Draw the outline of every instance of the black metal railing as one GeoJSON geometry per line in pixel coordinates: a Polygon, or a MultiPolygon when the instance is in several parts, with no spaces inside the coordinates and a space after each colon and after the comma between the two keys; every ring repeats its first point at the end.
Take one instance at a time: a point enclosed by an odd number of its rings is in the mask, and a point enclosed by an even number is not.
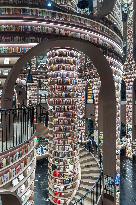
{"type": "Polygon", "coordinates": [[[48,121],[49,119],[48,112],[47,108],[43,106],[40,104],[38,104],[35,108],[35,112],[36,122],[39,123],[43,123],[47,128],[48,126],[48,121]]]}
{"type": "Polygon", "coordinates": [[[101,172],[99,177],[98,179],[92,188],[86,192],[86,194],[79,199],[77,200],[73,203],[70,204],[72,205],[76,205],[81,204],[79,205],[83,205],[86,203],[84,203],[87,198],[89,199],[88,201],[88,205],[95,205],[97,204],[102,193],[102,189],[103,185],[102,182],[103,184],[103,173],[101,172]]]}
{"type": "Polygon", "coordinates": [[[44,107],[39,104],[40,105],[38,105],[34,107],[28,107],[24,106],[20,108],[6,109],[0,109],[0,153],[17,146],[21,144],[30,139],[33,135],[35,131],[35,123],[44,123],[44,124],[47,128],[48,124],[48,111],[44,107]]]}
{"type": "Polygon", "coordinates": [[[9,109],[1,109],[0,112],[0,152],[2,152],[19,145],[28,140],[31,138],[34,132],[34,107],[21,107],[23,108],[9,109]]]}

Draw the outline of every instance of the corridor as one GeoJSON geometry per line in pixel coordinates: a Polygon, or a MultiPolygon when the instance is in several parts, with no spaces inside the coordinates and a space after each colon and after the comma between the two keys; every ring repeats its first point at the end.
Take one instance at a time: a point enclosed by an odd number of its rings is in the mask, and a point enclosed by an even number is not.
{"type": "Polygon", "coordinates": [[[44,160],[39,160],[37,163],[36,169],[35,184],[35,205],[49,205],[48,196],[48,163],[47,159],[42,159],[44,160]]]}
{"type": "Polygon", "coordinates": [[[136,161],[134,162],[128,159],[122,158],[121,161],[121,196],[120,201],[121,199],[121,205],[136,205],[136,161]]]}

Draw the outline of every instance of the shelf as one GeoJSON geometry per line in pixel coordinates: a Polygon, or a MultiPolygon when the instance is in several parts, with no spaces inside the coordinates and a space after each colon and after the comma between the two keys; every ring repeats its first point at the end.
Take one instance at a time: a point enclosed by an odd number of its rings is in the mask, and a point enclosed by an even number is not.
{"type": "MultiPolygon", "coordinates": [[[[15,152],[17,150],[22,149],[22,147],[28,145],[28,142],[30,144],[33,140],[35,136],[34,135],[29,139],[28,139],[24,142],[18,145],[16,146],[18,147],[13,147],[8,149],[10,150],[7,150],[2,153],[0,153],[0,158],[2,158],[7,155],[8,156],[10,151],[11,154],[11,152],[15,152]]],[[[1,169],[0,171],[1,173],[1,169]]]]}
{"type": "MultiPolygon", "coordinates": [[[[15,192],[20,186],[22,186],[33,173],[35,169],[35,163],[32,167],[30,173],[26,176],[28,177],[23,178],[23,180],[21,181],[14,187],[9,188],[9,189],[11,192],[15,192]]],[[[30,165],[35,161],[35,158],[34,158],[30,165]]],[[[25,168],[24,172],[26,170],[25,168]]]]}
{"type": "Polygon", "coordinates": [[[22,173],[33,163],[34,159],[28,164],[28,165],[24,167],[24,169],[20,171],[17,175],[13,177],[8,181],[1,185],[0,184],[0,188],[4,187],[6,185],[16,178],[22,173]]]}
{"type": "MultiPolygon", "coordinates": [[[[8,169],[19,162],[20,161],[21,161],[34,150],[34,145],[29,152],[24,155],[16,161],[13,163],[7,166],[2,168],[1,170],[0,168],[0,172],[2,172],[7,169],[8,169]]],[[[13,152],[14,152],[14,151],[13,150],[13,152]]]]}
{"type": "MultiPolygon", "coordinates": [[[[49,194],[54,198],[58,197],[56,198],[60,199],[65,200],[67,199],[70,199],[71,197],[72,196],[66,197],[68,196],[64,197],[65,196],[61,197],[53,195],[53,192],[49,191],[49,194]]],[[[55,191],[55,190],[54,189],[54,191],[55,191]]],[[[56,189],[56,191],[57,191],[57,190],[56,189]]],[[[58,190],[58,192],[59,192],[59,191],[58,190]]],[[[63,193],[64,193],[64,192],[63,191],[63,193]]],[[[54,203],[53,202],[53,204],[54,204],[54,203]]]]}
{"type": "Polygon", "coordinates": [[[0,79],[6,79],[8,76],[9,75],[0,75],[0,79]]]}
{"type": "Polygon", "coordinates": [[[14,65],[15,64],[0,64],[0,68],[12,68],[14,65]]]}
{"type": "Polygon", "coordinates": [[[28,197],[23,201],[22,205],[25,205],[31,196],[33,192],[33,191],[32,189],[28,197]]]}
{"type": "Polygon", "coordinates": [[[20,57],[24,54],[20,53],[16,54],[18,53],[4,53],[6,54],[2,53],[4,54],[0,53],[0,57],[20,57]]]}
{"type": "MultiPolygon", "coordinates": [[[[53,156],[54,159],[64,159],[64,156],[63,157],[59,157],[53,156]]],[[[73,156],[69,157],[65,156],[66,157],[68,158],[66,159],[71,159],[76,156],[73,156]]],[[[52,156],[52,154],[49,155],[52,156]]]]}
{"type": "MultiPolygon", "coordinates": [[[[49,128],[49,131],[57,132],[58,134],[62,134],[66,133],[64,134],[69,133],[74,133],[74,131],[67,131],[63,132],[65,131],[60,132],[53,130],[49,128]]],[[[67,138],[72,138],[70,136],[67,138]]],[[[56,139],[58,139],[57,137],[56,139]]],[[[64,140],[66,140],[65,138],[64,140]]]]}
{"type": "Polygon", "coordinates": [[[23,195],[24,195],[34,182],[34,180],[33,178],[27,188],[25,188],[24,192],[20,194],[17,195],[21,198],[23,195]]]}
{"type": "MultiPolygon", "coordinates": [[[[77,184],[77,179],[76,181],[69,184],[63,184],[64,187],[72,185],[70,186],[73,186],[76,182],[77,184]]],[[[49,187],[53,190],[55,191],[53,192],[58,191],[54,189],[53,188],[53,187],[49,185],[49,187]]],[[[69,189],[71,189],[70,187],[69,189]]],[[[68,189],[67,188],[67,190],[68,190],[68,189]]]]}
{"type": "Polygon", "coordinates": [[[60,111],[56,110],[58,111],[54,110],[50,112],[54,112],[57,113],[55,112],[62,113],[72,113],[73,111],[76,112],[78,110],[74,109],[72,110],[64,111],[60,111]]]}
{"type": "MultiPolygon", "coordinates": [[[[53,176],[50,172],[49,174],[50,174],[52,178],[62,180],[66,179],[67,177],[71,177],[69,176],[61,177],[57,177],[53,176]]],[[[73,178],[77,177],[78,176],[78,172],[77,175],[73,176],[73,178]]],[[[70,173],[68,172],[64,172],[63,170],[63,173],[70,173]]],[[[60,172],[61,172],[61,171],[60,170],[60,172]]],[[[75,183],[75,182],[74,181],[74,183],[75,183]]]]}

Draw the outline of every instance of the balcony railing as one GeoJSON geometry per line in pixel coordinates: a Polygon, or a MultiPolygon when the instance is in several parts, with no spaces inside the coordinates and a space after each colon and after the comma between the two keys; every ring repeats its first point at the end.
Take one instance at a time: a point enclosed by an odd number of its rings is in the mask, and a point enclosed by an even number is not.
{"type": "Polygon", "coordinates": [[[24,108],[10,109],[6,110],[2,109],[0,111],[0,152],[2,152],[19,145],[26,141],[30,139],[34,132],[34,108],[32,107],[22,107],[24,108]]]}
{"type": "Polygon", "coordinates": [[[35,123],[39,123],[41,122],[45,124],[47,126],[47,116],[46,112],[48,112],[41,106],[39,105],[35,107],[25,107],[13,109],[7,109],[9,110],[1,109],[0,112],[0,153],[10,149],[19,145],[27,141],[34,135],[35,129],[35,123]]]}

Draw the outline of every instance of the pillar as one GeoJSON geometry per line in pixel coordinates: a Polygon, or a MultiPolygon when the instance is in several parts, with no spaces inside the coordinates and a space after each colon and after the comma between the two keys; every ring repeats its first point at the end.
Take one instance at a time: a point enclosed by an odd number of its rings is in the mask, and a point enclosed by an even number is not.
{"type": "Polygon", "coordinates": [[[135,67],[135,62],[133,56],[133,37],[134,33],[133,28],[133,5],[134,1],[132,0],[133,1],[129,1],[129,7],[128,5],[129,10],[128,13],[127,30],[127,56],[126,61],[124,65],[124,71],[125,71],[124,75],[124,79],[126,83],[126,126],[126,133],[128,142],[127,145],[127,156],[131,158],[132,156],[132,149],[131,144],[133,136],[132,130],[133,126],[133,82],[136,76],[135,67]]]}
{"type": "Polygon", "coordinates": [[[48,73],[49,93],[48,97],[49,111],[49,183],[49,195],[50,201],[54,204],[59,203],[68,205],[76,191],[78,185],[79,179],[79,155],[78,151],[79,149],[78,145],[77,126],[77,95],[78,89],[77,85],[78,81],[78,74],[76,70],[76,62],[78,57],[75,51],[63,48],[55,48],[47,53],[48,65],[48,73]]]}

